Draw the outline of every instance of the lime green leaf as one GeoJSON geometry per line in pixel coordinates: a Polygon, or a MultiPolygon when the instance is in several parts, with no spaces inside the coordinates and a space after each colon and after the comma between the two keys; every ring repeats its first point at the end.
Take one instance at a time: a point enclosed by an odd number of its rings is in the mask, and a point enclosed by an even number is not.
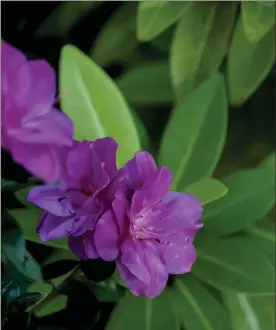
{"type": "Polygon", "coordinates": [[[231,330],[268,330],[275,329],[275,298],[261,296],[257,297],[248,296],[242,293],[237,294],[229,293],[224,295],[224,299],[226,306],[227,306],[231,316],[231,330]]]}
{"type": "Polygon", "coordinates": [[[60,84],[61,90],[68,90],[68,93],[64,93],[61,97],[62,110],[73,120],[75,131],[75,138],[79,140],[87,139],[93,140],[107,136],[113,137],[119,143],[119,147],[117,159],[119,166],[123,165],[126,161],[133,157],[133,154],[140,148],[138,134],[134,122],[129,109],[121,93],[115,83],[107,76],[103,70],[99,67],[87,56],[73,46],[67,45],[62,49],[60,67],[60,84]]]}
{"type": "Polygon", "coordinates": [[[141,149],[144,150],[150,151],[151,146],[150,145],[150,141],[148,133],[144,124],[140,118],[138,116],[135,111],[134,109],[132,112],[132,115],[135,122],[138,133],[141,143],[141,149]]]}
{"type": "Polygon", "coordinates": [[[216,239],[209,235],[209,240],[200,239],[196,242],[197,254],[197,261],[193,266],[192,271],[199,279],[223,291],[232,291],[260,295],[273,295],[275,292],[275,270],[273,266],[262,251],[258,247],[257,241],[253,241],[244,237],[236,237],[221,239],[216,239]]]}
{"type": "Polygon", "coordinates": [[[175,330],[179,330],[178,322],[172,309],[170,300],[171,296],[169,291],[165,290],[160,296],[152,300],[145,297],[138,297],[127,294],[126,296],[119,301],[111,315],[106,328],[108,330],[130,330],[128,329],[137,330],[175,330]]]}
{"type": "Polygon", "coordinates": [[[104,2],[100,1],[89,1],[85,2],[79,1],[74,2],[68,2],[63,3],[57,7],[55,11],[44,21],[41,24],[36,32],[36,36],[58,36],[62,38],[66,36],[74,25],[75,24],[91,11],[99,6],[104,2]]]}
{"type": "Polygon", "coordinates": [[[119,87],[128,101],[137,104],[155,104],[172,103],[174,99],[174,95],[172,89],[170,78],[170,75],[168,63],[165,61],[153,61],[148,63],[144,63],[128,71],[116,81],[119,87]]]}
{"type": "Polygon", "coordinates": [[[171,118],[168,124],[163,137],[159,159],[159,164],[165,164],[171,169],[174,175],[174,185],[178,190],[183,191],[184,187],[190,184],[210,176],[214,170],[219,159],[223,146],[226,134],[227,124],[227,103],[223,77],[220,73],[216,73],[205,81],[190,94],[176,105],[175,109],[173,109],[171,118]]]}
{"type": "Polygon", "coordinates": [[[53,288],[50,283],[44,282],[34,282],[30,284],[27,289],[27,292],[36,292],[40,293],[45,296],[46,295],[48,295],[53,289],[53,288]]]}
{"type": "Polygon", "coordinates": [[[235,106],[238,106],[242,104],[251,96],[264,80],[270,71],[275,60],[275,29],[271,28],[269,32],[258,42],[252,43],[248,40],[245,34],[242,19],[240,18],[236,26],[230,47],[227,64],[227,78],[229,97],[230,103],[235,106]]]}
{"type": "Polygon", "coordinates": [[[153,2],[149,1],[145,1],[143,2],[139,2],[138,14],[137,23],[137,33],[139,41],[147,41],[151,40],[178,20],[188,9],[192,3],[191,1],[183,2],[173,2],[157,1],[153,2]]]}
{"type": "Polygon", "coordinates": [[[195,196],[200,200],[202,206],[212,202],[222,197],[226,194],[228,190],[226,186],[216,179],[212,178],[208,178],[203,180],[202,180],[190,185],[184,189],[184,192],[195,196]]]}
{"type": "Polygon", "coordinates": [[[242,10],[242,16],[244,24],[245,33],[250,42],[255,43],[261,40],[268,32],[272,28],[275,23],[275,1],[269,1],[265,2],[259,1],[251,2],[247,1],[243,1],[241,6],[242,10]]]}
{"type": "Polygon", "coordinates": [[[189,9],[182,17],[176,29],[172,42],[170,61],[172,81],[177,97],[180,98],[188,93],[197,85],[210,75],[214,71],[218,70],[226,53],[231,33],[233,28],[237,4],[234,2],[229,3],[217,2],[210,3],[210,2],[194,2],[189,9]]]}
{"type": "Polygon", "coordinates": [[[39,221],[40,216],[42,215],[42,211],[40,209],[36,208],[32,208],[28,209],[17,209],[7,210],[14,218],[20,227],[23,233],[25,239],[28,240],[38,243],[54,247],[68,249],[67,238],[64,238],[56,240],[46,242],[42,242],[36,232],[36,227],[39,221]]]}
{"type": "Polygon", "coordinates": [[[60,311],[66,308],[68,297],[64,295],[58,295],[51,300],[40,309],[37,312],[35,308],[34,311],[34,315],[37,317],[43,317],[60,311]]]}
{"type": "Polygon", "coordinates": [[[92,59],[98,64],[102,66],[108,65],[114,61],[121,61],[125,62],[134,52],[137,44],[136,33],[136,15],[137,5],[134,1],[133,3],[125,3],[109,18],[97,37],[95,43],[89,52],[92,59]]]}
{"type": "Polygon", "coordinates": [[[205,207],[204,217],[206,228],[216,234],[223,235],[228,235],[243,229],[263,217],[275,203],[275,181],[273,173],[269,170],[264,168],[258,168],[256,169],[244,170],[232,174],[220,181],[228,187],[228,194],[222,198],[210,204],[205,207]]]}
{"type": "Polygon", "coordinates": [[[173,305],[180,319],[182,327],[187,330],[225,330],[230,329],[228,317],[226,309],[224,307],[198,280],[190,275],[185,275],[176,279],[174,283],[172,295],[173,299],[173,305]]]}

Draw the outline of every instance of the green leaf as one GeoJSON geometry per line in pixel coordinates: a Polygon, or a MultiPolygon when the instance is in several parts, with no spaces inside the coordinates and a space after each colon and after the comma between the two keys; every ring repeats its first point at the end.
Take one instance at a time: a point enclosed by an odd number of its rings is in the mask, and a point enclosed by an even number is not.
{"type": "Polygon", "coordinates": [[[270,154],[264,159],[260,165],[262,167],[268,168],[275,172],[276,164],[276,153],[274,152],[270,154]]]}
{"type": "Polygon", "coordinates": [[[134,122],[127,104],[117,86],[107,75],[103,70],[99,67],[87,56],[73,46],[68,45],[62,48],[60,67],[60,87],[62,90],[67,89],[69,93],[64,93],[61,97],[62,110],[73,120],[75,131],[75,138],[79,140],[87,139],[93,140],[107,136],[113,137],[119,143],[119,147],[117,159],[119,166],[123,165],[126,161],[133,157],[133,155],[140,147],[138,135],[134,122]]]}
{"type": "Polygon", "coordinates": [[[21,184],[11,180],[6,180],[8,179],[1,178],[1,190],[4,191],[2,190],[9,191],[14,191],[20,187],[21,187],[21,184]]]}
{"type": "Polygon", "coordinates": [[[229,325],[229,321],[226,309],[224,307],[198,280],[190,275],[186,275],[177,278],[174,282],[172,295],[173,299],[173,305],[177,313],[183,328],[187,330],[225,330],[230,329],[229,325]]]}
{"type": "Polygon", "coordinates": [[[219,235],[229,235],[247,227],[264,216],[275,203],[275,181],[274,176],[269,169],[261,168],[254,169],[244,170],[232,174],[221,180],[224,185],[228,187],[228,194],[222,198],[210,204],[205,207],[204,217],[206,228],[209,231],[219,235]]]}
{"type": "Polygon", "coordinates": [[[170,77],[169,67],[167,61],[153,61],[141,64],[136,67],[129,70],[116,81],[119,87],[128,101],[132,103],[140,105],[149,104],[155,104],[172,103],[174,99],[174,96],[171,84],[170,77]]]}
{"type": "Polygon", "coordinates": [[[71,252],[71,250],[57,248],[43,263],[43,266],[45,266],[54,262],[61,260],[79,260],[76,256],[76,255],[71,252]]]}
{"type": "Polygon", "coordinates": [[[240,292],[257,295],[273,295],[275,292],[275,270],[273,266],[262,251],[258,247],[257,241],[253,241],[244,237],[236,237],[221,239],[216,239],[209,235],[208,240],[201,239],[196,242],[197,256],[197,261],[193,266],[192,271],[199,279],[220,290],[225,291],[229,291],[240,292]]]}
{"type": "Polygon", "coordinates": [[[212,202],[222,197],[226,194],[228,190],[226,186],[216,179],[212,178],[208,178],[203,180],[202,180],[190,185],[184,189],[184,192],[195,196],[200,200],[202,206],[212,202]]]}
{"type": "Polygon", "coordinates": [[[183,2],[171,2],[157,1],[153,2],[149,1],[145,1],[143,2],[139,2],[138,14],[137,23],[137,36],[140,41],[148,41],[152,39],[176,22],[184,13],[188,10],[192,3],[191,1],[183,2]]]}
{"type": "Polygon", "coordinates": [[[29,193],[30,190],[36,186],[29,186],[15,192],[15,197],[25,206],[29,208],[33,208],[38,209],[34,204],[27,201],[27,197],[29,193]]]}
{"type": "Polygon", "coordinates": [[[244,28],[246,36],[251,43],[255,43],[261,40],[268,32],[272,28],[275,23],[275,2],[273,1],[262,2],[260,1],[251,2],[247,1],[242,1],[241,7],[242,9],[242,16],[244,24],[244,28]]]}
{"type": "Polygon", "coordinates": [[[121,298],[124,295],[125,291],[123,288],[117,287],[115,283],[111,281],[102,281],[104,282],[93,283],[91,286],[92,290],[96,297],[98,301],[103,302],[115,302],[121,298]]]}
{"type": "Polygon", "coordinates": [[[110,64],[114,61],[120,61],[125,62],[134,52],[137,44],[136,33],[136,16],[137,4],[134,2],[124,4],[109,18],[101,30],[92,48],[89,52],[92,59],[101,66],[105,66],[110,64]]]}
{"type": "Polygon", "coordinates": [[[46,304],[40,309],[38,311],[34,310],[34,315],[39,318],[58,312],[66,308],[68,297],[64,295],[58,295],[46,304]]]}
{"type": "Polygon", "coordinates": [[[173,111],[163,137],[159,158],[159,164],[165,164],[171,169],[174,175],[174,185],[179,191],[183,191],[184,187],[188,185],[210,176],[214,170],[221,154],[226,134],[227,124],[227,103],[223,77],[220,73],[216,73],[199,86],[189,95],[178,103],[173,111]]]}
{"type": "Polygon", "coordinates": [[[49,36],[57,36],[63,38],[68,34],[73,26],[84,17],[91,11],[99,6],[103,4],[103,1],[89,1],[87,2],[78,1],[74,2],[68,2],[63,3],[57,7],[55,11],[42,22],[35,34],[40,37],[49,36]]]}
{"type": "Polygon", "coordinates": [[[263,296],[256,297],[248,296],[242,293],[237,294],[229,293],[224,295],[224,300],[229,311],[231,316],[231,320],[232,330],[268,330],[275,329],[275,298],[271,299],[271,297],[261,297],[263,296]]]}
{"type": "Polygon", "coordinates": [[[146,150],[150,152],[151,147],[150,142],[149,135],[146,128],[144,124],[137,114],[136,113],[134,109],[132,112],[132,115],[135,122],[136,126],[140,141],[141,141],[141,148],[142,150],[146,150]]]}
{"type": "Polygon", "coordinates": [[[23,233],[24,238],[27,240],[46,245],[59,248],[68,249],[68,247],[67,238],[64,238],[56,240],[46,242],[42,242],[39,237],[39,236],[36,232],[36,227],[39,221],[40,216],[42,215],[42,211],[40,209],[36,208],[32,208],[30,209],[17,209],[7,210],[7,212],[11,214],[14,218],[20,227],[23,233]]]}
{"type": "Polygon", "coordinates": [[[160,296],[152,300],[145,297],[138,297],[127,294],[126,296],[119,301],[112,313],[107,325],[106,330],[130,330],[128,329],[137,330],[175,330],[179,330],[179,326],[174,313],[172,309],[170,300],[171,296],[169,291],[165,290],[160,296]]]}
{"type": "Polygon", "coordinates": [[[173,38],[170,59],[172,81],[177,97],[180,98],[184,95],[186,95],[196,86],[206,78],[213,72],[218,70],[227,51],[230,38],[234,23],[237,3],[233,2],[229,3],[217,2],[207,3],[202,2],[193,2],[192,5],[179,22],[173,38]]]}
{"type": "Polygon", "coordinates": [[[226,75],[227,73],[227,80],[230,105],[239,106],[245,102],[256,90],[264,80],[270,71],[275,60],[275,29],[271,28],[269,32],[258,42],[252,43],[248,40],[245,34],[242,20],[241,17],[236,25],[229,51],[226,75]]]}
{"type": "Polygon", "coordinates": [[[175,28],[176,27],[172,26],[171,27],[162,32],[162,33],[152,40],[151,43],[152,46],[159,51],[164,53],[168,53],[171,43],[175,28]]]}
{"type": "Polygon", "coordinates": [[[36,292],[40,293],[45,296],[49,294],[53,289],[53,288],[50,283],[44,282],[34,282],[30,284],[27,289],[27,292],[36,292]]]}

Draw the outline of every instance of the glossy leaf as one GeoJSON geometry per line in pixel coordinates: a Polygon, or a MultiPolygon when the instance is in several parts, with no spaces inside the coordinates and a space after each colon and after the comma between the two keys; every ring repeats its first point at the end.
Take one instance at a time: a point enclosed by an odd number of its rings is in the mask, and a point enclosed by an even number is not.
{"type": "Polygon", "coordinates": [[[75,138],[79,140],[85,139],[92,140],[107,136],[113,137],[119,143],[119,147],[117,159],[119,166],[123,165],[126,161],[133,157],[133,155],[140,147],[139,139],[135,125],[129,109],[121,93],[115,83],[107,76],[105,72],[83,53],[73,46],[67,45],[62,50],[60,66],[60,86],[62,90],[66,89],[69,93],[64,93],[61,97],[62,110],[73,120],[75,131],[75,138]]]}
{"type": "Polygon", "coordinates": [[[74,25],[91,11],[99,6],[104,2],[100,1],[90,1],[84,2],[80,1],[72,2],[65,2],[61,4],[47,17],[45,21],[43,21],[36,32],[36,36],[57,36],[62,38],[66,36],[74,25]]]}
{"type": "Polygon", "coordinates": [[[172,103],[174,99],[174,96],[171,84],[169,68],[167,61],[153,61],[147,63],[145,62],[137,67],[133,68],[128,71],[123,75],[117,79],[117,83],[119,87],[128,101],[132,103],[141,105],[148,104],[155,104],[172,103]]]}
{"type": "Polygon", "coordinates": [[[37,208],[32,208],[30,209],[18,209],[8,210],[8,214],[9,213],[13,216],[20,227],[23,233],[25,239],[28,240],[38,243],[50,246],[59,248],[68,249],[68,247],[67,238],[64,238],[56,240],[46,242],[42,242],[39,237],[39,236],[36,232],[36,227],[38,223],[39,219],[42,214],[41,210],[37,208]]]}
{"type": "Polygon", "coordinates": [[[197,279],[190,275],[186,275],[177,278],[174,283],[172,295],[173,299],[173,304],[181,323],[182,327],[187,330],[219,330],[223,329],[225,330],[230,329],[229,325],[229,321],[226,309],[224,307],[197,279]]]}
{"type": "Polygon", "coordinates": [[[222,197],[226,194],[228,190],[226,186],[222,184],[219,180],[212,178],[208,178],[203,180],[202,180],[188,186],[183,190],[183,192],[188,193],[197,197],[201,202],[202,206],[212,202],[222,197]]]}
{"type": "Polygon", "coordinates": [[[232,330],[270,330],[275,328],[275,298],[269,297],[256,297],[248,296],[242,293],[237,294],[229,293],[224,295],[224,299],[226,306],[227,306],[231,316],[231,322],[232,330]]]}
{"type": "Polygon", "coordinates": [[[153,2],[149,1],[144,1],[139,3],[137,23],[137,33],[139,41],[148,41],[152,39],[176,22],[188,9],[191,5],[191,1],[183,2],[173,2],[157,1],[153,2]]]}
{"type": "Polygon", "coordinates": [[[165,290],[160,296],[152,300],[145,297],[138,297],[128,294],[119,301],[112,313],[106,328],[108,330],[118,330],[116,329],[124,330],[142,330],[179,330],[179,326],[171,306],[171,297],[170,292],[165,290]]]}
{"type": "Polygon", "coordinates": [[[172,81],[177,98],[181,98],[186,95],[196,86],[206,78],[213,72],[218,70],[227,51],[230,37],[233,28],[237,4],[234,2],[229,3],[217,2],[199,2],[194,2],[187,12],[183,15],[177,26],[172,42],[170,61],[172,81]]]}
{"type": "Polygon", "coordinates": [[[242,17],[244,24],[244,28],[246,36],[250,42],[255,43],[261,40],[268,32],[272,28],[275,23],[275,1],[265,1],[267,2],[257,1],[253,2],[247,1],[242,1],[241,5],[242,11],[242,17]]]}
{"type": "Polygon", "coordinates": [[[66,308],[67,300],[68,302],[68,297],[64,295],[58,295],[50,301],[45,305],[44,304],[43,308],[38,310],[39,311],[34,310],[34,315],[37,317],[43,317],[60,311],[66,308]]]}
{"type": "Polygon", "coordinates": [[[261,168],[246,170],[234,173],[221,180],[224,185],[228,187],[228,194],[219,200],[206,206],[204,214],[204,218],[207,229],[213,233],[220,235],[228,235],[245,228],[263,217],[275,203],[275,181],[273,173],[269,169],[261,168]]]}
{"type": "Polygon", "coordinates": [[[137,4],[134,2],[124,4],[115,11],[108,20],[101,30],[92,48],[89,52],[92,59],[98,64],[102,66],[108,65],[115,61],[124,62],[132,55],[135,50],[137,44],[136,31],[136,18],[137,4]]]}
{"type": "Polygon", "coordinates": [[[220,73],[216,73],[194,90],[191,94],[179,102],[173,110],[162,140],[161,148],[159,158],[159,164],[165,164],[170,168],[174,175],[174,187],[181,191],[188,185],[210,176],[214,170],[221,154],[225,138],[227,126],[227,103],[223,77],[220,73]]]}
{"type": "Polygon", "coordinates": [[[264,80],[270,71],[275,60],[275,29],[271,28],[265,36],[258,42],[253,43],[248,40],[245,34],[242,19],[240,18],[236,25],[229,51],[227,63],[227,79],[229,98],[231,105],[238,106],[244,103],[256,90],[264,80]]]}
{"type": "Polygon", "coordinates": [[[275,291],[275,270],[273,266],[258,247],[257,241],[255,242],[244,237],[236,237],[221,239],[216,239],[208,235],[209,239],[201,239],[196,242],[197,254],[197,261],[193,266],[192,271],[199,279],[223,291],[229,291],[240,292],[258,295],[273,295],[275,291]]]}

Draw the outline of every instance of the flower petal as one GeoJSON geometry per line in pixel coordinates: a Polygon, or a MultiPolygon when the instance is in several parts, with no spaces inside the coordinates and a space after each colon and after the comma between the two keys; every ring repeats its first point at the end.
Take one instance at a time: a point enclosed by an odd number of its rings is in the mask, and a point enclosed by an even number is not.
{"type": "Polygon", "coordinates": [[[102,216],[97,223],[94,236],[94,240],[96,249],[99,255],[102,259],[106,261],[110,261],[114,260],[118,256],[119,250],[118,246],[119,244],[119,235],[118,228],[116,224],[114,214],[110,211],[106,211],[102,216]]]}
{"type": "Polygon", "coordinates": [[[68,231],[70,227],[71,227],[74,220],[73,216],[72,218],[68,217],[67,218],[61,217],[56,216],[49,213],[45,213],[41,219],[40,222],[37,227],[37,232],[39,235],[41,240],[44,241],[54,240],[66,236],[68,236],[68,231]]]}
{"type": "Polygon", "coordinates": [[[171,274],[183,274],[191,271],[191,268],[194,263],[196,259],[196,251],[192,242],[183,242],[182,245],[177,245],[169,243],[170,244],[160,244],[161,252],[166,265],[167,271],[171,274]]]}
{"type": "Polygon", "coordinates": [[[94,237],[94,231],[88,231],[82,235],[86,254],[88,258],[93,259],[99,258],[99,256],[95,246],[94,237]]]}
{"type": "Polygon", "coordinates": [[[69,247],[72,251],[79,259],[84,260],[88,258],[86,254],[83,240],[82,236],[76,236],[78,237],[73,236],[69,236],[68,239],[68,245],[69,247]]]}
{"type": "Polygon", "coordinates": [[[127,215],[128,215],[128,203],[124,196],[121,194],[117,194],[112,204],[112,206],[114,213],[116,217],[119,233],[121,237],[126,235],[129,233],[127,233],[129,226],[127,215]]]}
{"type": "Polygon", "coordinates": [[[66,217],[75,213],[70,202],[68,199],[64,198],[65,192],[57,186],[50,186],[44,185],[46,186],[38,186],[31,189],[27,197],[28,201],[35,204],[39,207],[45,211],[49,212],[54,215],[60,217],[66,217]]]}

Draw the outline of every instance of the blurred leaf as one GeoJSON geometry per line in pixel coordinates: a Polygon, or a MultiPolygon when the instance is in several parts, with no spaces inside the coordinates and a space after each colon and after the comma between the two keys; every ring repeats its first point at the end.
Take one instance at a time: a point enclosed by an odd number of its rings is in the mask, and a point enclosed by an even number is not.
{"type": "Polygon", "coordinates": [[[12,281],[1,281],[1,304],[2,302],[1,310],[6,309],[10,302],[14,300],[18,297],[20,296],[20,288],[17,284],[12,281]]]}
{"type": "Polygon", "coordinates": [[[153,61],[146,63],[146,62],[128,71],[123,75],[118,78],[116,82],[126,98],[130,102],[137,104],[155,104],[172,103],[174,99],[174,96],[171,85],[169,67],[166,61],[153,61]]]}
{"type": "Polygon", "coordinates": [[[96,39],[95,43],[89,53],[91,57],[98,65],[103,66],[109,65],[114,61],[121,61],[125,62],[133,53],[137,45],[136,32],[136,18],[137,4],[131,2],[124,4],[116,10],[114,14],[108,19],[106,24],[104,25],[96,39]]]}
{"type": "Polygon", "coordinates": [[[10,191],[14,191],[20,187],[21,187],[21,184],[11,180],[6,180],[8,179],[1,178],[1,190],[4,191],[2,190],[8,191],[6,190],[10,191]]]}
{"type": "Polygon", "coordinates": [[[210,176],[214,170],[218,161],[223,147],[227,126],[227,103],[223,77],[220,73],[216,73],[198,87],[189,95],[178,103],[173,111],[163,137],[159,159],[159,164],[165,164],[170,168],[174,175],[174,188],[177,187],[178,191],[183,191],[184,187],[188,185],[210,176]]]}
{"type": "Polygon", "coordinates": [[[176,22],[188,9],[192,3],[191,1],[183,2],[174,2],[154,1],[156,2],[148,1],[139,2],[137,23],[137,36],[140,41],[148,41],[152,39],[176,22]]]}
{"type": "Polygon", "coordinates": [[[242,293],[236,294],[230,293],[226,294],[225,292],[224,297],[226,305],[231,315],[231,322],[232,326],[231,329],[236,330],[270,330],[275,329],[275,298],[271,299],[270,297],[261,297],[263,296],[256,297],[248,296],[242,293]]]}
{"type": "Polygon", "coordinates": [[[187,12],[182,17],[176,29],[172,42],[170,62],[171,67],[172,81],[177,97],[180,98],[187,94],[197,85],[213,72],[218,70],[227,51],[230,37],[233,28],[237,6],[235,2],[226,3],[220,2],[201,2],[194,2],[187,12]]]}
{"type": "Polygon", "coordinates": [[[159,35],[152,40],[151,41],[151,45],[155,48],[161,52],[165,52],[168,53],[169,49],[170,48],[173,35],[175,28],[175,26],[172,26],[164,31],[159,35]]]}
{"type": "Polygon", "coordinates": [[[34,310],[34,314],[35,316],[40,318],[46,316],[60,311],[66,308],[68,297],[64,295],[58,295],[46,304],[42,307],[44,308],[37,310],[39,311],[34,310]]]}
{"type": "Polygon", "coordinates": [[[220,181],[228,187],[228,194],[222,198],[210,204],[205,207],[204,217],[206,228],[210,232],[221,235],[229,235],[245,228],[264,216],[269,210],[275,202],[275,179],[273,179],[274,175],[268,169],[262,168],[257,168],[255,169],[244,170],[232,174],[220,181]]]}
{"type": "Polygon", "coordinates": [[[227,312],[223,305],[211,295],[205,287],[195,278],[190,275],[186,275],[177,278],[174,282],[172,295],[173,299],[173,305],[177,312],[182,326],[186,330],[220,330],[224,329],[225,330],[230,329],[227,312]]]}
{"type": "Polygon", "coordinates": [[[269,31],[275,23],[275,1],[268,1],[264,2],[260,1],[251,2],[247,1],[242,1],[241,5],[242,11],[242,17],[244,24],[244,28],[246,36],[250,42],[255,43],[261,40],[269,31]]]}
{"type": "Polygon", "coordinates": [[[222,197],[226,194],[228,190],[226,186],[224,185],[219,181],[213,178],[209,178],[202,180],[190,185],[184,189],[184,192],[195,196],[200,200],[202,206],[212,202],[222,197]]]}
{"type": "Polygon", "coordinates": [[[22,258],[18,256],[18,253],[16,248],[8,244],[2,244],[2,252],[5,256],[5,257],[11,264],[14,269],[25,277],[30,280],[42,280],[42,276],[39,264],[38,264],[27,250],[25,250],[23,260],[22,258]]]}
{"type": "Polygon", "coordinates": [[[171,296],[169,291],[165,290],[160,296],[152,300],[145,297],[139,297],[128,294],[119,301],[112,313],[107,325],[106,330],[130,330],[128,329],[139,330],[178,330],[179,328],[176,318],[172,309],[170,300],[171,296]]]}
{"type": "Polygon", "coordinates": [[[268,168],[275,172],[276,164],[276,153],[274,152],[272,153],[270,153],[263,161],[260,165],[262,167],[268,168]]]}
{"type": "Polygon", "coordinates": [[[28,292],[36,292],[40,293],[44,296],[49,294],[53,289],[51,285],[52,284],[50,284],[46,282],[34,282],[30,284],[27,289],[28,292]]]}
{"type": "Polygon", "coordinates": [[[275,270],[273,266],[258,247],[258,241],[253,241],[244,237],[236,237],[221,239],[216,239],[209,236],[206,240],[202,239],[196,241],[197,257],[197,261],[193,266],[192,271],[199,279],[220,290],[225,291],[232,291],[260,295],[273,295],[275,292],[275,270]]]}
{"type": "Polygon", "coordinates": [[[75,131],[75,138],[82,140],[84,139],[93,140],[107,136],[113,137],[119,143],[119,147],[117,159],[119,166],[123,165],[126,161],[133,157],[133,154],[140,148],[138,134],[132,117],[129,109],[121,93],[116,85],[105,73],[105,72],[83,53],[73,46],[67,45],[62,50],[60,66],[60,85],[61,89],[68,89],[69,93],[64,93],[61,97],[62,110],[73,120],[75,131]]]}
{"type": "Polygon", "coordinates": [[[73,26],[91,11],[99,6],[103,4],[103,1],[86,1],[88,2],[78,1],[73,2],[65,2],[59,5],[51,14],[46,20],[41,23],[35,34],[38,36],[57,36],[63,38],[67,35],[73,26]]]}
{"type": "Polygon", "coordinates": [[[67,238],[64,238],[56,240],[46,242],[42,242],[39,237],[39,236],[36,232],[36,227],[39,221],[39,219],[42,214],[42,210],[41,210],[37,208],[32,208],[30,209],[19,209],[7,210],[15,219],[22,231],[25,239],[28,240],[45,245],[46,245],[59,248],[68,249],[68,247],[67,238]]]}
{"type": "Polygon", "coordinates": [[[256,90],[264,80],[270,71],[275,60],[275,29],[271,28],[269,32],[258,42],[254,43],[249,42],[245,34],[242,19],[240,18],[235,29],[233,37],[230,46],[227,64],[227,78],[229,98],[230,103],[234,106],[238,106],[244,103],[256,90]]]}
{"type": "Polygon", "coordinates": [[[145,126],[141,119],[139,118],[134,109],[132,112],[132,115],[135,122],[137,130],[141,143],[141,149],[144,150],[150,151],[150,149],[151,149],[149,136],[145,126]]]}

